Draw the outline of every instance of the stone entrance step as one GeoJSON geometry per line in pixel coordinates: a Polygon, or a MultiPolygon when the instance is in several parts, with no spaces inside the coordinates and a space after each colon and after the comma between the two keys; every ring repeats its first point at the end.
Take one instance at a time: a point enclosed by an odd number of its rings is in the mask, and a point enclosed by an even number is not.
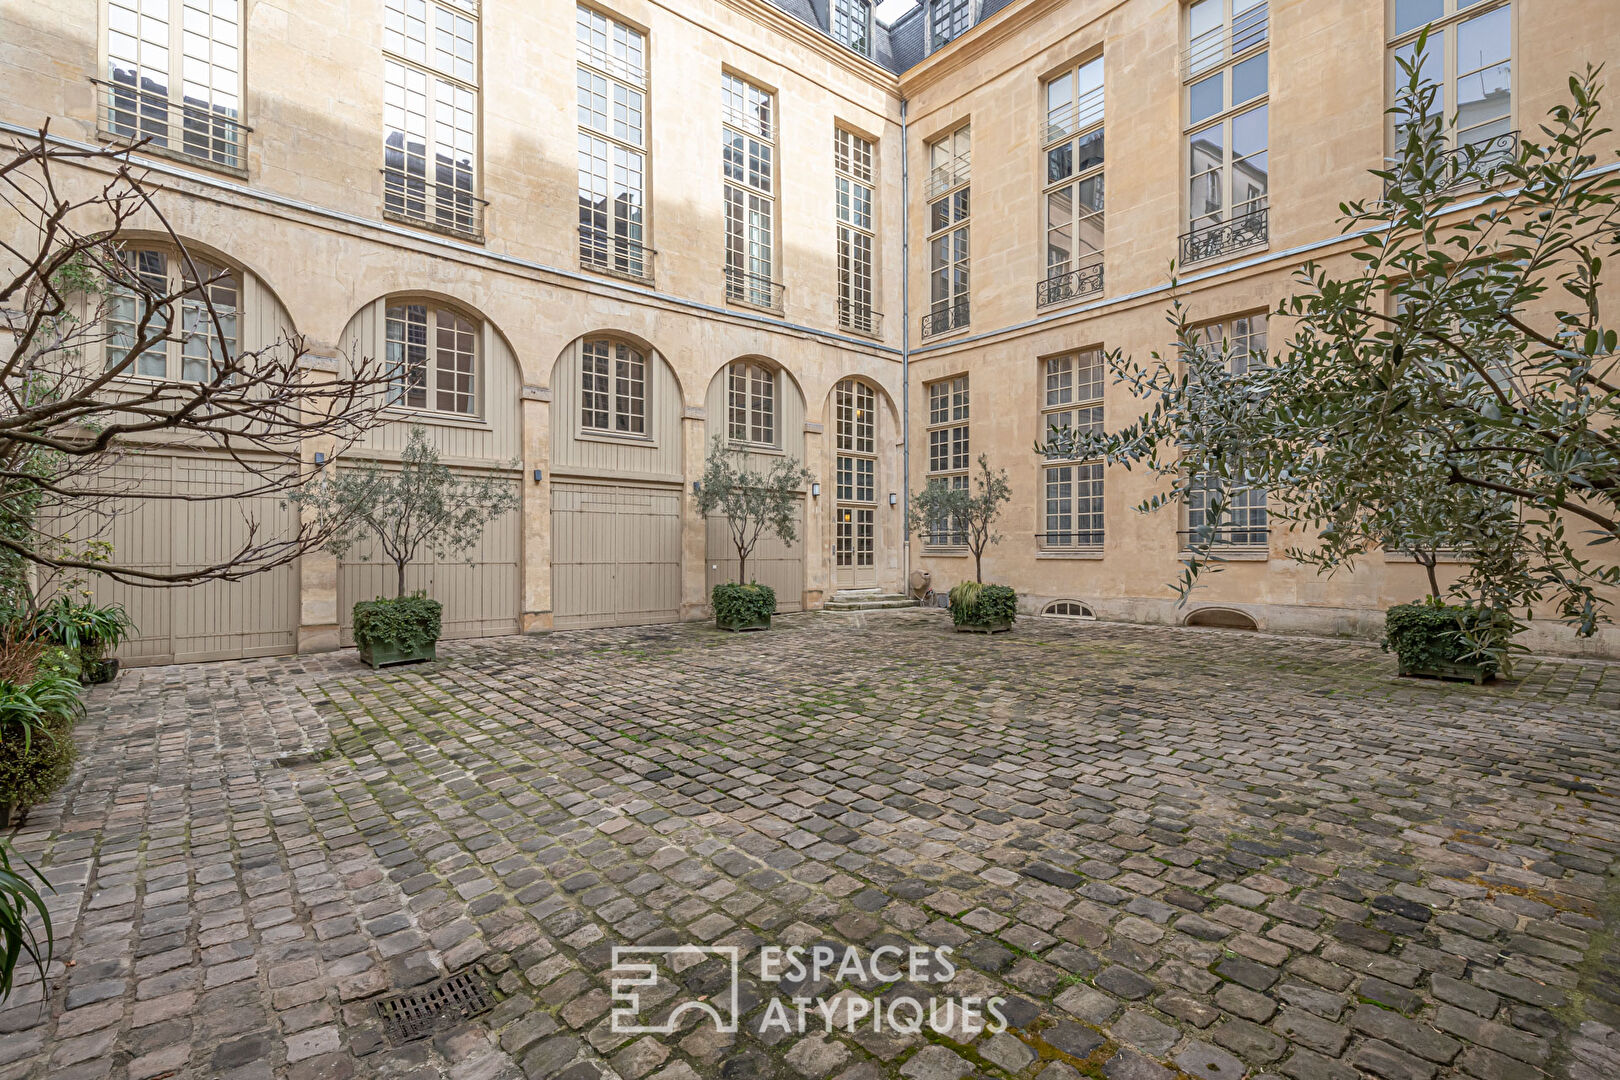
{"type": "Polygon", "coordinates": [[[891,594],[874,591],[854,591],[837,593],[824,604],[824,610],[841,612],[906,608],[919,606],[917,601],[902,594],[891,594]]]}

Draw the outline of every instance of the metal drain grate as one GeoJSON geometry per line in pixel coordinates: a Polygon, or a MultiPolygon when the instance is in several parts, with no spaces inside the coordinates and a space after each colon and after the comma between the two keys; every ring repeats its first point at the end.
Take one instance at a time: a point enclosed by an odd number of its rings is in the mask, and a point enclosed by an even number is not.
{"type": "Polygon", "coordinates": [[[483,977],[475,968],[454,975],[422,989],[375,1002],[374,1008],[390,1041],[397,1044],[425,1037],[439,1030],[490,1010],[495,1002],[483,977]]]}

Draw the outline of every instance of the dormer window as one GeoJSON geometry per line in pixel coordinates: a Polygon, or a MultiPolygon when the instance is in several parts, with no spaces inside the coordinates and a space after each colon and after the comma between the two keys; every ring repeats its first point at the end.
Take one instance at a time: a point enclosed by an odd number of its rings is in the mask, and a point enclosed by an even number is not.
{"type": "Polygon", "coordinates": [[[834,39],[854,51],[866,56],[871,56],[871,4],[866,0],[833,0],[832,11],[832,31],[834,39]]]}
{"type": "Polygon", "coordinates": [[[967,31],[972,26],[972,0],[930,0],[931,49],[938,49],[967,31]]]}

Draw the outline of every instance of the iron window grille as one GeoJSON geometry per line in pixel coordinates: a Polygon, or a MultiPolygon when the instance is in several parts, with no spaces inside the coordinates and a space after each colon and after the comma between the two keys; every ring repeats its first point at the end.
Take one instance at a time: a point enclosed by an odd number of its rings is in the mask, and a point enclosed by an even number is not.
{"type": "Polygon", "coordinates": [[[1180,239],[1180,254],[1182,264],[1190,264],[1221,257],[1252,248],[1264,246],[1269,243],[1269,207],[1262,207],[1240,217],[1198,228],[1183,234],[1180,239]]]}
{"type": "Polygon", "coordinates": [[[964,298],[953,303],[935,306],[934,310],[921,318],[921,337],[927,338],[968,325],[970,310],[970,301],[964,298]]]}
{"type": "Polygon", "coordinates": [[[1098,262],[1050,277],[1036,283],[1036,299],[1038,308],[1067,302],[1102,293],[1104,278],[1103,263],[1098,262]]]}

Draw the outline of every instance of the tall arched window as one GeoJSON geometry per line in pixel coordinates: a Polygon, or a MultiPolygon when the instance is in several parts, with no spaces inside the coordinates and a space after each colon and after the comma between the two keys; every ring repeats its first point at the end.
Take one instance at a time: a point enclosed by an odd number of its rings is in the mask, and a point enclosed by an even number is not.
{"type": "Polygon", "coordinates": [[[737,361],[730,365],[728,377],[728,431],[731,442],[770,446],[778,445],[776,416],[777,400],[776,388],[777,372],[771,368],[757,362],[737,361]]]}
{"type": "Polygon", "coordinates": [[[628,344],[607,339],[588,339],[582,343],[581,392],[581,425],[584,430],[610,434],[642,436],[647,435],[647,367],[644,354],[628,344]]]}
{"type": "Polygon", "coordinates": [[[875,552],[877,495],[876,484],[877,469],[875,395],[870,386],[853,379],[844,379],[835,386],[836,506],[835,560],[839,587],[856,587],[875,583],[875,552]]]}
{"type": "Polygon", "coordinates": [[[456,311],[420,301],[391,303],[386,310],[387,359],[392,379],[392,401],[407,408],[468,415],[477,415],[478,324],[456,311]]]}
{"type": "Polygon", "coordinates": [[[178,253],[161,247],[131,247],[122,252],[130,276],[124,282],[110,282],[106,307],[106,364],[110,371],[121,366],[141,335],[161,338],[150,343],[120,375],[199,382],[209,379],[210,361],[219,362],[238,348],[238,309],[242,292],[240,274],[197,257],[181,258],[178,253]],[[150,309],[155,299],[180,293],[181,299],[166,310],[150,309]],[[178,329],[168,324],[177,313],[180,323],[178,329]]]}

